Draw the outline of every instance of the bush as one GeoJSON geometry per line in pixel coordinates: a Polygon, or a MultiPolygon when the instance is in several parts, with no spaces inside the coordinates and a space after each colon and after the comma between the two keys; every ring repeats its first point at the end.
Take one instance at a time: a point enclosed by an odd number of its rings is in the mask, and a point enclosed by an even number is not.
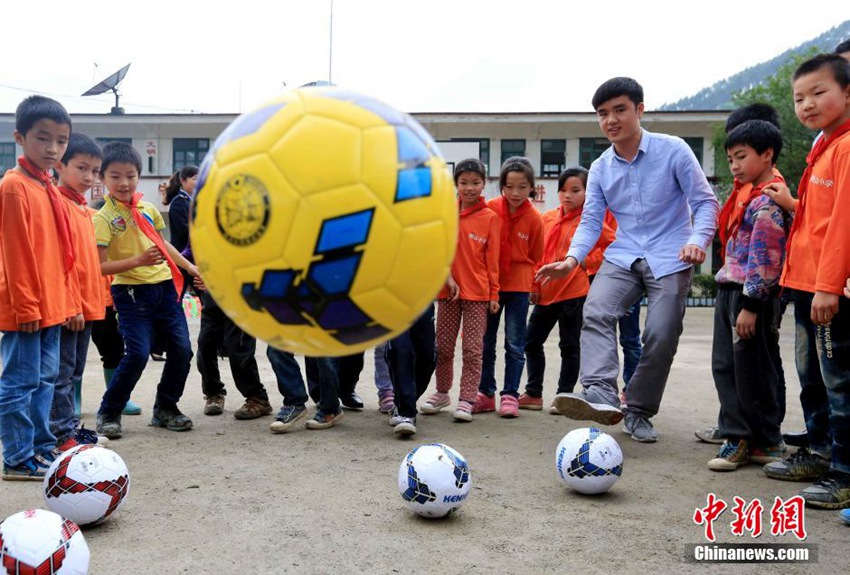
{"type": "Polygon", "coordinates": [[[692,284],[690,289],[689,296],[695,298],[715,298],[717,293],[717,284],[713,275],[705,274],[698,274],[693,277],[692,284]]]}

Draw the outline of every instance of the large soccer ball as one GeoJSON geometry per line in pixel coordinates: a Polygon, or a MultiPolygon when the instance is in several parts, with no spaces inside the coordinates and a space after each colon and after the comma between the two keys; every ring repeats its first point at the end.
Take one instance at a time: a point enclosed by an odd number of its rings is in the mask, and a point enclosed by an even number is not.
{"type": "Polygon", "coordinates": [[[623,469],[623,457],[620,447],[614,438],[594,427],[574,429],[561,440],[556,450],[556,464],[558,475],[567,486],[582,494],[599,494],[608,491],[620,477],[623,469]]]}
{"type": "Polygon", "coordinates": [[[65,519],[53,512],[40,509],[30,509],[10,516],[0,523],[0,572],[12,574],[57,575],[84,575],[88,572],[90,557],[89,548],[78,526],[71,520],[65,519]]]}
{"type": "Polygon", "coordinates": [[[471,478],[466,460],[456,451],[447,445],[439,444],[429,444],[414,448],[402,461],[398,476],[398,485],[401,496],[407,507],[422,516],[432,518],[443,517],[455,511],[467,498],[471,485],[471,478]]]}
{"type": "Polygon", "coordinates": [[[65,452],[55,460],[48,470],[43,483],[45,504],[52,511],[81,525],[86,525],[100,523],[109,517],[122,506],[129,491],[130,483],[129,475],[126,465],[119,455],[113,451],[96,445],[81,445],[65,452]]]}
{"type": "Polygon", "coordinates": [[[458,213],[452,177],[432,138],[413,118],[367,96],[331,87],[298,89],[236,119],[216,140],[201,167],[190,223],[192,251],[207,288],[220,307],[245,331],[281,349],[310,356],[341,356],[364,350],[405,331],[435,297],[446,279],[455,253],[458,213]]]}

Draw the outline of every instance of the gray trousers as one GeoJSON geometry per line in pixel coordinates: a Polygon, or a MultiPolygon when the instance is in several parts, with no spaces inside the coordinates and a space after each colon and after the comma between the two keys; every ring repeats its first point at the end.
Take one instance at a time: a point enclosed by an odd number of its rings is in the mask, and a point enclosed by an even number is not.
{"type": "Polygon", "coordinates": [[[686,299],[693,273],[693,267],[656,279],[653,275],[645,259],[638,259],[628,270],[604,261],[591,286],[584,308],[581,336],[581,357],[580,380],[585,389],[592,386],[614,405],[620,405],[617,398],[619,366],[616,331],[618,321],[646,291],[648,304],[644,329],[642,333],[643,353],[626,392],[627,411],[646,417],[652,417],[657,413],[682,330],[686,299]]]}

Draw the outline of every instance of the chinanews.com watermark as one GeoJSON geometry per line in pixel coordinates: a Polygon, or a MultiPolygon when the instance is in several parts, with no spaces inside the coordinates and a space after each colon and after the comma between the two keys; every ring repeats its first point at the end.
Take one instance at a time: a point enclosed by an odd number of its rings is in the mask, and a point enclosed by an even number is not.
{"type": "Polygon", "coordinates": [[[735,496],[731,507],[723,500],[716,497],[714,493],[708,493],[706,506],[694,509],[693,522],[703,528],[703,536],[707,542],[685,545],[684,560],[693,563],[818,563],[818,549],[816,544],[798,543],[716,543],[715,523],[728,508],[733,519],[728,523],[732,536],[756,539],[765,534],[776,537],[788,534],[794,536],[801,542],[807,538],[804,501],[800,495],[786,499],[775,497],[768,512],[769,527],[763,523],[765,508],[758,498],[748,501],[735,496]]]}

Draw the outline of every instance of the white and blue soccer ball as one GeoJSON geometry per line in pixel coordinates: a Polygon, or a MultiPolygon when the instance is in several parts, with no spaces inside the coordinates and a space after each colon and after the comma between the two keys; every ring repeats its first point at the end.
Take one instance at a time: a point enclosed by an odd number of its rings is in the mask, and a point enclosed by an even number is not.
{"type": "Polygon", "coordinates": [[[90,558],[89,549],[81,531],[75,523],[50,511],[39,509],[29,509],[10,516],[0,523],[0,573],[28,573],[50,575],[84,575],[88,573],[90,558]]]}
{"type": "Polygon", "coordinates": [[[471,478],[467,462],[462,455],[447,445],[439,444],[430,444],[417,447],[405,456],[399,469],[398,484],[400,494],[406,506],[419,515],[430,518],[444,517],[453,512],[463,504],[469,493],[471,486],[471,478]]]}
{"type": "Polygon", "coordinates": [[[621,476],[623,467],[623,456],[620,447],[614,438],[594,427],[576,429],[568,433],[561,441],[556,450],[556,464],[558,475],[567,486],[581,494],[600,494],[608,491],[621,476]]]}

